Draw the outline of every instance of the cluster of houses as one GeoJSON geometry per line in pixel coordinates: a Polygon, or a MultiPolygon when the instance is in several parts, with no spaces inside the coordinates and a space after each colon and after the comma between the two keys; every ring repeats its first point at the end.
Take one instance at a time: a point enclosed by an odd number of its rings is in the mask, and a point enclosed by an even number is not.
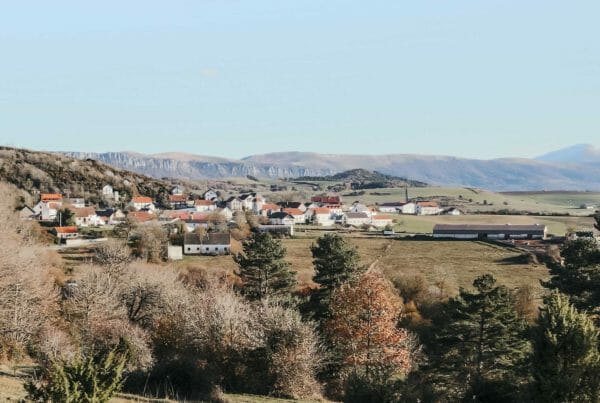
{"type": "MultiPolygon", "coordinates": [[[[236,214],[250,212],[259,218],[258,230],[293,235],[295,226],[309,225],[326,227],[341,226],[379,230],[392,228],[394,221],[392,214],[432,215],[441,214],[461,214],[460,210],[454,208],[446,209],[431,201],[411,201],[368,206],[357,202],[346,204],[339,195],[329,195],[313,196],[309,202],[291,201],[270,203],[259,193],[245,193],[221,199],[216,191],[209,190],[203,194],[201,199],[195,199],[185,194],[182,186],[174,186],[168,198],[168,206],[159,206],[153,198],[145,196],[133,196],[124,209],[100,209],[87,205],[83,198],[66,198],[59,194],[41,194],[39,202],[32,208],[24,207],[21,211],[21,218],[59,223],[52,231],[59,240],[77,238],[81,227],[99,227],[118,224],[126,220],[131,220],[142,224],[151,222],[183,228],[184,234],[183,254],[218,254],[230,252],[229,223],[233,222],[236,214]],[[60,212],[67,208],[72,212],[71,222],[75,225],[67,226],[60,212]]],[[[102,188],[102,195],[107,200],[118,201],[122,198],[109,184],[102,188]]]]}

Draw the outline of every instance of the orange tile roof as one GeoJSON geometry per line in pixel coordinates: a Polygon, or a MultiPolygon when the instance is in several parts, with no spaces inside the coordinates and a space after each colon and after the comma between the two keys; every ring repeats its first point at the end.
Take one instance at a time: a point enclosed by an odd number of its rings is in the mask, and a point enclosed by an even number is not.
{"type": "Polygon", "coordinates": [[[60,194],[41,194],[41,201],[45,202],[50,201],[58,201],[62,200],[63,196],[60,194]]]}
{"type": "Polygon", "coordinates": [[[65,226],[63,227],[54,227],[54,231],[55,230],[57,234],[74,234],[78,233],[78,230],[76,226],[65,226]]]}
{"type": "Polygon", "coordinates": [[[132,200],[133,203],[151,203],[153,202],[152,198],[143,196],[139,196],[137,197],[133,197],[132,200]]]}
{"type": "Polygon", "coordinates": [[[373,216],[373,220],[393,220],[393,218],[392,217],[388,215],[383,215],[380,214],[373,216]]]}
{"type": "Polygon", "coordinates": [[[282,210],[283,212],[291,215],[294,216],[304,215],[304,214],[301,210],[293,208],[287,208],[282,210]]]}
{"type": "Polygon", "coordinates": [[[194,204],[197,206],[210,206],[215,205],[215,202],[210,200],[205,200],[197,199],[199,200],[195,200],[194,204]]]}
{"type": "Polygon", "coordinates": [[[272,204],[267,203],[262,205],[262,210],[279,210],[280,208],[281,207],[276,204],[272,204]]]}
{"type": "Polygon", "coordinates": [[[128,213],[128,217],[135,220],[140,222],[144,222],[152,220],[156,218],[154,215],[146,211],[137,211],[135,212],[130,212],[128,213]]]}
{"type": "Polygon", "coordinates": [[[314,214],[330,214],[331,212],[332,211],[328,208],[322,207],[318,208],[314,208],[314,214]]]}
{"type": "Polygon", "coordinates": [[[187,197],[184,195],[170,195],[169,197],[169,201],[172,202],[185,202],[187,201],[187,197]]]}
{"type": "Polygon", "coordinates": [[[86,207],[84,208],[73,208],[73,210],[75,217],[82,218],[91,216],[96,214],[95,209],[92,207],[86,207]]]}

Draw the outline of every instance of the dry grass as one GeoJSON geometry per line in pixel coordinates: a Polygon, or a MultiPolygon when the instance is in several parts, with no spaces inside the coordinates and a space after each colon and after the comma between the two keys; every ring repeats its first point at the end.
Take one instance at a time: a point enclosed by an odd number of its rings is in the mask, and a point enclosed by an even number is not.
{"type": "MultiPolygon", "coordinates": [[[[538,264],[520,263],[521,252],[515,249],[481,242],[461,241],[427,241],[397,240],[382,238],[347,238],[358,247],[363,265],[368,266],[377,261],[377,265],[390,277],[399,274],[421,274],[428,282],[433,282],[441,276],[447,276],[453,285],[453,292],[457,291],[457,287],[470,287],[474,278],[485,273],[492,273],[501,283],[511,287],[517,287],[528,284],[540,288],[539,281],[548,277],[548,270],[544,265],[538,264]]],[[[299,286],[312,285],[313,267],[310,246],[315,242],[314,238],[283,239],[283,243],[287,251],[287,260],[298,274],[299,286]]],[[[231,256],[199,257],[187,257],[175,265],[179,269],[201,268],[205,270],[233,273],[237,267],[231,256]]]]}

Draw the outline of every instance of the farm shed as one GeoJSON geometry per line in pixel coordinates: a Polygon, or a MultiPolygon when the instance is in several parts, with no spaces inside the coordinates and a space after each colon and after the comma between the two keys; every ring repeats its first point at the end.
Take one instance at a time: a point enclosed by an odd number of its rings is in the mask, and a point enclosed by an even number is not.
{"type": "Polygon", "coordinates": [[[451,224],[450,224],[435,224],[433,231],[433,238],[440,238],[471,239],[545,239],[548,228],[544,225],[535,224],[531,225],[514,225],[510,224],[492,225],[451,224]]]}

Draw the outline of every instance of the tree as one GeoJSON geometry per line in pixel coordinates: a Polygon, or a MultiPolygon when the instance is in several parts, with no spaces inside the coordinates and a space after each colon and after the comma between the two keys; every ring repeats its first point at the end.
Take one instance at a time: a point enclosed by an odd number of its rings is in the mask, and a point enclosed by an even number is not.
{"type": "Polygon", "coordinates": [[[91,353],[78,357],[71,362],[53,361],[50,366],[42,368],[41,379],[28,382],[25,386],[29,399],[36,402],[93,403],[106,403],[122,388],[124,381],[124,371],[127,360],[126,345],[122,344],[107,352],[91,353]]]}
{"type": "Polygon", "coordinates": [[[73,211],[68,208],[64,208],[58,211],[57,218],[59,221],[59,225],[65,226],[69,226],[74,225],[75,221],[74,219],[74,215],[73,211]]]}
{"type": "Polygon", "coordinates": [[[517,372],[526,354],[528,344],[523,334],[525,328],[524,321],[518,317],[510,291],[505,286],[495,286],[496,280],[489,273],[474,280],[475,293],[461,288],[458,296],[449,301],[442,323],[438,323],[437,336],[430,366],[435,381],[440,387],[445,395],[457,398],[468,392],[475,399],[501,391],[491,391],[491,385],[513,378],[517,378],[517,372]]]}
{"type": "Polygon", "coordinates": [[[588,311],[589,313],[598,314],[600,311],[600,253],[597,242],[593,239],[580,238],[575,240],[567,242],[561,250],[561,255],[564,261],[564,264],[549,264],[552,276],[550,280],[544,284],[546,287],[557,290],[569,296],[577,309],[588,311]]]}
{"type": "Polygon", "coordinates": [[[329,302],[333,291],[342,284],[356,278],[363,270],[360,264],[360,258],[357,249],[343,238],[337,234],[327,234],[317,239],[316,245],[312,245],[311,248],[315,273],[312,280],[320,286],[311,296],[309,303],[309,309],[312,313],[315,320],[322,321],[328,317],[329,311],[329,302]]]}
{"type": "Polygon", "coordinates": [[[256,232],[250,238],[243,243],[243,253],[234,256],[235,262],[239,265],[241,278],[243,283],[243,292],[249,299],[258,300],[273,296],[286,296],[292,291],[296,283],[295,272],[291,270],[290,265],[284,259],[286,252],[280,241],[272,238],[270,234],[256,232]]]}
{"type": "Polygon", "coordinates": [[[372,385],[379,385],[373,389],[382,391],[388,388],[392,376],[405,374],[410,370],[412,363],[411,337],[407,331],[396,327],[401,314],[402,301],[394,291],[392,284],[378,271],[372,270],[363,274],[357,281],[343,285],[333,293],[330,306],[331,314],[325,326],[326,335],[339,362],[341,377],[360,377],[367,380],[372,385]]]}
{"type": "Polygon", "coordinates": [[[128,246],[124,242],[114,239],[103,243],[97,248],[94,257],[94,261],[99,265],[105,268],[108,272],[115,273],[120,273],[127,265],[131,260],[131,252],[128,246]]]}
{"type": "Polygon", "coordinates": [[[598,372],[600,361],[598,346],[600,333],[589,316],[584,313],[580,313],[569,301],[568,297],[558,292],[554,292],[544,299],[544,306],[541,308],[537,326],[534,331],[533,342],[534,349],[532,358],[534,385],[534,394],[537,401],[568,402],[598,401],[598,394],[600,386],[600,376],[598,372]]]}

